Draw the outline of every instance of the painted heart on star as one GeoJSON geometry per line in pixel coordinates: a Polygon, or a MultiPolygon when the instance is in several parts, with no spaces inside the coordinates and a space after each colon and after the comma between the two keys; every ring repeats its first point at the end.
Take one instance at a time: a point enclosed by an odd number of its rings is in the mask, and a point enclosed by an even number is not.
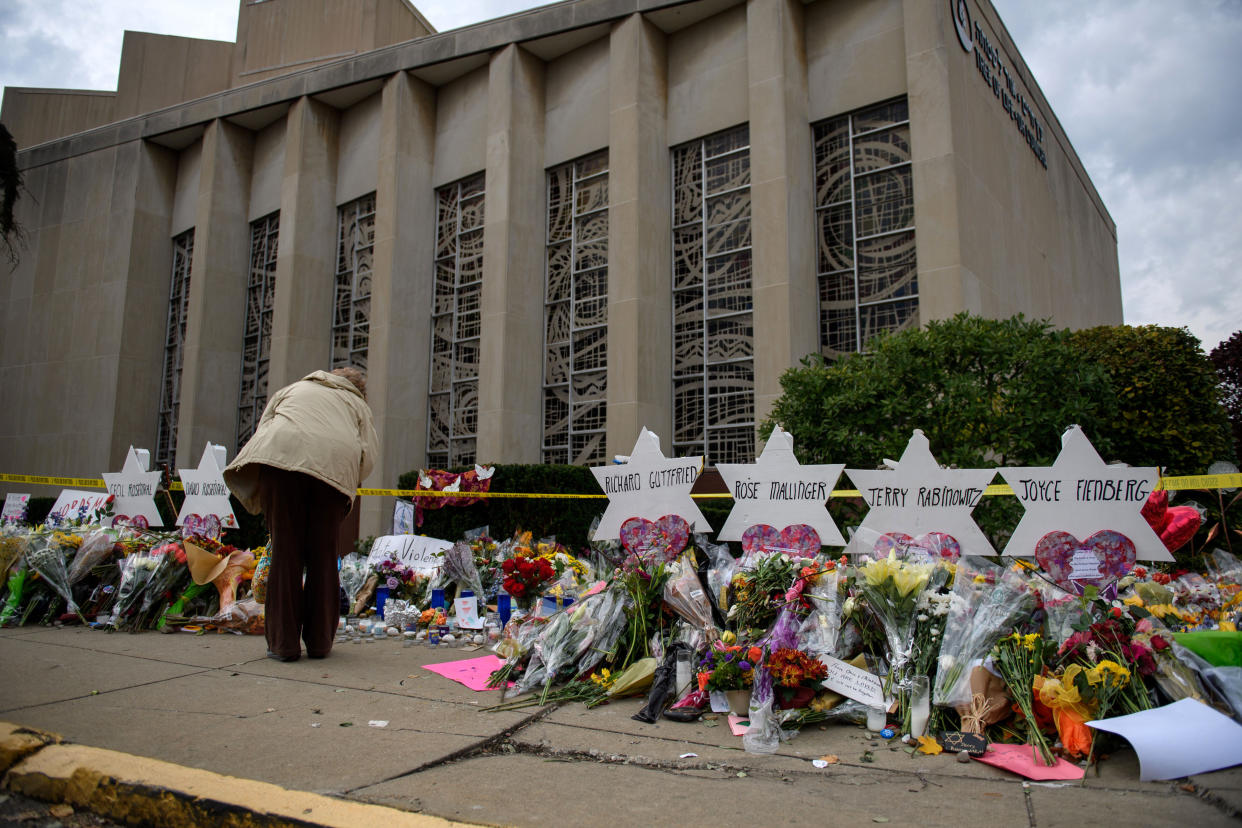
{"type": "Polygon", "coordinates": [[[1118,580],[1133,568],[1136,558],[1136,547],[1128,537],[1113,530],[1101,530],[1082,542],[1070,533],[1057,530],[1044,535],[1035,545],[1035,559],[1056,585],[1069,592],[1081,593],[1084,586],[1093,585],[1101,588],[1118,580]]]}
{"type": "Polygon", "coordinates": [[[644,558],[655,557],[660,560],[672,560],[684,549],[688,541],[690,527],[685,519],[677,515],[666,515],[654,521],[638,517],[631,517],[622,524],[619,534],[622,546],[629,552],[644,558]]]}
{"type": "Polygon", "coordinates": [[[811,526],[804,524],[791,525],[779,530],[768,524],[755,524],[746,529],[742,537],[742,547],[747,555],[762,552],[779,552],[794,557],[812,558],[820,551],[822,544],[817,531],[811,526]]]}
{"type": "Polygon", "coordinates": [[[954,537],[948,534],[939,532],[930,532],[914,538],[904,533],[896,532],[883,535],[874,543],[873,550],[875,557],[887,557],[891,551],[899,559],[918,558],[929,558],[934,561],[956,561],[961,555],[960,545],[954,537]]]}

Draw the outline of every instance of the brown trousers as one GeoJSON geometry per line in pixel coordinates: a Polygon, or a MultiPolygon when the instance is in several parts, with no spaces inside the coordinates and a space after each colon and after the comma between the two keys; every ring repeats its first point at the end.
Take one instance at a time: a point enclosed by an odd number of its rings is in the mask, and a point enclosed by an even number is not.
{"type": "Polygon", "coordinates": [[[297,657],[301,651],[300,640],[305,642],[307,654],[312,657],[325,657],[331,649],[339,617],[339,589],[337,543],[339,528],[351,505],[350,499],[334,488],[306,474],[264,466],[260,477],[259,495],[271,541],[271,559],[265,608],[266,639],[269,651],[283,657],[297,657]]]}

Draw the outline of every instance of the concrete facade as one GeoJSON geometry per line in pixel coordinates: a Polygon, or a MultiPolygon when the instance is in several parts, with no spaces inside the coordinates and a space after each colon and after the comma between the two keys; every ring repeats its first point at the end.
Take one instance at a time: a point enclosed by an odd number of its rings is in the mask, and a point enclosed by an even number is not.
{"type": "MultiPolygon", "coordinates": [[[[815,126],[845,116],[864,139],[868,109],[895,100],[903,109],[896,180],[905,180],[913,243],[902,251],[917,311],[903,326],[967,311],[1000,318],[1020,312],[1072,328],[1122,322],[1115,225],[988,0],[575,0],[439,34],[404,0],[241,0],[236,44],[126,32],[117,92],[6,89],[0,117],[17,138],[28,191],[18,208],[29,241],[0,298],[4,332],[0,364],[0,471],[90,478],[120,467],[127,446],[155,446],[168,330],[172,238],[193,231],[173,469],[194,466],[207,439],[236,451],[239,385],[249,376],[243,345],[252,222],[279,212],[279,241],[270,311],[268,393],[333,360],[332,320],[347,319],[365,339],[370,399],[384,451],[367,487],[392,487],[401,473],[427,464],[433,422],[428,389],[435,382],[433,314],[453,305],[452,347],[476,349],[477,397],[469,414],[479,462],[541,462],[552,420],[549,222],[552,172],[592,153],[606,152],[606,243],[606,358],[570,379],[566,411],[573,440],[576,411],[603,410],[596,457],[628,452],[643,425],[669,440],[679,419],[673,392],[673,150],[746,126],[749,146],[732,160],[736,199],[747,199],[744,298],[749,402],[757,423],[780,394],[779,374],[822,346],[824,283],[815,126]],[[478,307],[444,291],[441,189],[481,174],[486,195],[478,307]],[[373,198],[374,212],[349,246],[339,207],[373,198]],[[354,286],[340,292],[344,250],[354,286]],[[467,318],[481,322],[473,340],[464,333],[467,318]]],[[[575,238],[572,336],[590,269],[575,238]]],[[[364,497],[363,534],[380,532],[392,502],[364,497]]],[[[712,351],[712,251],[707,240],[704,339],[712,351]]],[[[858,228],[876,207],[857,200],[858,228]]],[[[44,487],[0,484],[6,490],[53,493],[44,487]]]]}

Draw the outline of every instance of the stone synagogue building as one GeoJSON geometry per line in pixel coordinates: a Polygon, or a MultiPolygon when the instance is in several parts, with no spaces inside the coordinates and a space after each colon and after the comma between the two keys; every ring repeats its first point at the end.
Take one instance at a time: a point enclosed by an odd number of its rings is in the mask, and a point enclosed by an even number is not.
{"type": "MultiPolygon", "coordinates": [[[[26,187],[18,208],[28,241],[0,293],[4,333],[0,353],[0,472],[88,477],[120,468],[131,444],[174,469],[194,467],[208,440],[235,451],[249,436],[270,392],[318,368],[363,365],[383,451],[367,486],[390,487],[408,469],[490,462],[597,464],[631,448],[643,425],[660,434],[667,455],[704,455],[708,464],[752,460],[758,424],[780,393],[779,375],[810,352],[832,356],[864,349],[870,336],[967,311],[999,318],[1021,312],[1072,328],[1122,322],[1115,224],[989,0],[572,0],[439,34],[407,0],[240,0],[236,43],[126,32],[116,91],[6,88],[0,118],[16,138],[26,187]]],[[[364,497],[363,534],[378,532],[392,502],[364,497]]],[[[47,495],[56,490],[6,483],[5,488],[47,495]]]]}

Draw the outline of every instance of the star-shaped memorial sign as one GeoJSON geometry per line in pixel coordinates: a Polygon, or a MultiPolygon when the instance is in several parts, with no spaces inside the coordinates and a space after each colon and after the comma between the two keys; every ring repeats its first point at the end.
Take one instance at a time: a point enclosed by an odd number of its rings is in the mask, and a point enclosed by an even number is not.
{"type": "Polygon", "coordinates": [[[161,474],[160,470],[148,471],[150,453],[144,449],[136,449],[130,446],[123,468],[119,473],[102,473],[108,493],[114,496],[114,525],[131,524],[143,527],[163,525],[154,497],[160,482],[161,474]]]}
{"type": "MultiPolygon", "coordinates": [[[[916,428],[897,466],[890,470],[846,470],[870,509],[844,551],[849,554],[874,553],[877,543],[895,535],[914,546],[936,547],[942,555],[949,535],[962,555],[996,555],[993,547],[970,515],[995,473],[995,469],[942,469],[931,454],[928,441],[922,431],[916,428]],[[935,541],[923,539],[934,533],[935,541]]],[[[885,541],[880,550],[894,545],[885,541]]]]}
{"type": "Polygon", "coordinates": [[[185,498],[176,523],[188,531],[210,537],[218,536],[220,529],[236,528],[238,524],[229,500],[229,490],[222,477],[222,470],[226,463],[226,451],[224,447],[208,442],[197,469],[180,469],[179,473],[185,490],[185,498]]]}
{"type": "Polygon", "coordinates": [[[793,436],[778,426],[772,433],[763,451],[754,464],[719,464],[717,468],[735,502],[727,521],[718,534],[718,540],[742,540],[745,529],[755,525],[769,525],[779,530],[792,525],[805,524],[816,530],[822,545],[843,546],[846,542],[826,509],[826,503],[845,465],[801,465],[793,453],[793,436]]]}
{"type": "Polygon", "coordinates": [[[627,463],[591,467],[591,471],[609,499],[609,504],[595,532],[594,540],[619,539],[621,525],[630,518],[637,517],[652,521],[668,515],[679,515],[698,532],[711,532],[711,527],[689,494],[702,468],[702,457],[665,458],[658,436],[643,427],[627,463]]]}
{"type": "Polygon", "coordinates": [[[1061,451],[1051,467],[1011,467],[998,470],[1026,510],[1004,550],[1004,556],[1034,557],[1041,540],[1051,532],[1067,533],[1084,542],[1100,530],[1119,533],[1132,541],[1136,559],[1156,561],[1174,561],[1172,554],[1140,513],[1160,476],[1156,467],[1134,467],[1106,464],[1079,426],[1072,426],[1063,434],[1061,451]]]}

